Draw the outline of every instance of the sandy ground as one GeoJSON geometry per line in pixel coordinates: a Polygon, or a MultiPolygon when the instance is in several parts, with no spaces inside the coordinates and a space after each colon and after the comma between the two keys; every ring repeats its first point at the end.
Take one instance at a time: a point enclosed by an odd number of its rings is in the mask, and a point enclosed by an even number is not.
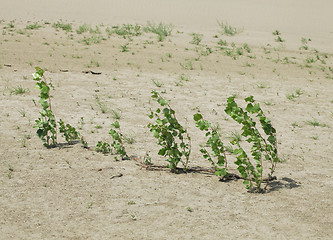
{"type": "MultiPolygon", "coordinates": [[[[286,239],[331,239],[333,223],[332,191],[333,177],[333,86],[333,52],[332,1],[326,1],[237,1],[136,1],[132,0],[118,1],[38,1],[21,1],[1,1],[0,20],[0,129],[0,239],[286,239]],[[175,110],[180,121],[189,129],[192,139],[191,167],[210,168],[199,152],[199,144],[205,143],[205,138],[192,121],[192,115],[199,111],[212,122],[220,126],[224,139],[240,129],[224,112],[227,97],[236,94],[238,103],[243,104],[243,98],[253,94],[277,129],[280,156],[283,162],[278,165],[276,173],[277,180],[270,183],[267,194],[248,193],[240,181],[220,182],[218,178],[207,171],[184,174],[173,174],[168,171],[148,171],[139,163],[148,152],[154,164],[166,166],[164,159],[157,155],[158,145],[146,126],[150,121],[147,115],[158,106],[150,97],[152,89],[163,93],[175,110]],[[91,150],[84,149],[78,144],[46,149],[35,134],[34,121],[39,117],[38,94],[31,76],[36,65],[46,69],[46,77],[53,81],[52,101],[55,115],[76,127],[88,141],[91,150]],[[108,132],[116,112],[121,114],[120,123],[123,134],[136,141],[125,144],[128,155],[135,155],[137,160],[115,161],[113,155],[103,155],[92,150],[98,141],[111,141],[108,132]],[[128,23],[145,25],[148,20],[174,24],[173,34],[160,43],[155,34],[149,33],[125,38],[116,34],[108,35],[106,29],[118,24],[128,23]],[[235,36],[222,35],[216,19],[225,21],[244,30],[235,36]],[[69,33],[51,26],[59,20],[72,24],[73,30],[69,33]],[[85,23],[102,32],[77,34],[76,30],[85,23]],[[204,34],[199,45],[191,44],[193,32],[204,34]],[[101,42],[88,45],[83,42],[93,36],[101,42]],[[271,33],[278,29],[284,42],[274,41],[277,37],[271,33]],[[36,22],[42,27],[31,31],[25,27],[36,22]],[[221,40],[228,42],[225,50],[217,43],[221,40]],[[14,93],[20,86],[27,91],[22,94],[14,93]],[[82,73],[89,70],[102,73],[98,75],[82,73]],[[243,49],[245,42],[250,47],[250,53],[243,49]],[[303,45],[301,37],[312,40],[303,45]],[[229,57],[226,49],[236,49],[229,57]],[[125,44],[129,52],[121,52],[125,44]],[[241,56],[237,52],[237,48],[243,48],[241,56]]],[[[231,171],[236,171],[235,166],[231,165],[231,171]]]]}

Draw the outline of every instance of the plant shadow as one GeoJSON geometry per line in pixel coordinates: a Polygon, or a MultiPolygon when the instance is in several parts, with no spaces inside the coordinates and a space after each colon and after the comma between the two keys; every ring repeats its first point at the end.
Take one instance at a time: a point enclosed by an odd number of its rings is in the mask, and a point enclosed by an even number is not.
{"type": "Polygon", "coordinates": [[[291,189],[300,187],[301,185],[294,180],[290,178],[286,177],[284,177],[280,180],[274,181],[269,182],[267,186],[267,192],[278,191],[276,190],[285,189],[291,189]]]}
{"type": "Polygon", "coordinates": [[[69,143],[65,142],[67,143],[57,143],[59,144],[55,147],[58,147],[60,149],[73,148],[74,145],[81,143],[81,141],[77,140],[75,140],[69,143]]]}

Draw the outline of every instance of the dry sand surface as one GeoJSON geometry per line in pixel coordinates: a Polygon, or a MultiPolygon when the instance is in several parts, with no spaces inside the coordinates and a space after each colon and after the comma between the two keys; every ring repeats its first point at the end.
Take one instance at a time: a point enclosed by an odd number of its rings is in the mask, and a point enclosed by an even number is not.
{"type": "MultiPolygon", "coordinates": [[[[331,239],[333,232],[333,149],[333,32],[332,1],[211,1],[165,1],[159,0],[127,1],[0,1],[0,104],[0,239],[331,239]],[[166,166],[166,160],[157,154],[159,148],[148,128],[150,110],[158,107],[150,96],[153,89],[161,92],[174,108],[180,122],[187,127],[192,139],[192,152],[190,158],[190,168],[210,169],[210,164],[201,156],[199,145],[205,142],[204,134],[195,127],[192,116],[199,111],[210,121],[220,127],[224,141],[235,131],[240,132],[240,128],[224,112],[227,97],[236,94],[238,103],[244,105],[243,99],[252,94],[259,103],[277,130],[279,153],[283,161],[277,165],[276,180],[270,183],[266,194],[250,193],[243,187],[242,180],[222,182],[209,171],[174,174],[166,169],[149,171],[140,163],[147,152],[155,165],[166,166]],[[59,133],[60,147],[46,149],[35,133],[34,122],[39,116],[38,94],[31,76],[36,65],[47,70],[45,75],[53,84],[52,96],[53,110],[58,118],[75,126],[88,142],[90,149],[83,149],[80,144],[67,146],[59,133]],[[135,156],[125,161],[115,161],[113,156],[95,152],[94,147],[98,141],[110,141],[109,128],[119,114],[122,133],[133,141],[125,144],[127,154],[135,156]],[[171,35],[159,42],[156,34],[145,32],[138,36],[116,35],[112,26],[119,24],[147,25],[147,20],[175,25],[171,35]],[[227,22],[243,31],[233,36],[224,35],[216,19],[227,22]],[[71,24],[72,30],[67,32],[53,25],[57,23],[71,24]],[[92,28],[91,32],[79,33],[75,31],[85,23],[92,28]],[[198,45],[193,43],[193,32],[203,39],[198,45]],[[276,30],[280,30],[282,43],[271,33],[276,30]],[[41,26],[36,29],[26,29],[30,26],[41,26]]],[[[230,164],[230,172],[237,172],[236,167],[230,164]]]]}

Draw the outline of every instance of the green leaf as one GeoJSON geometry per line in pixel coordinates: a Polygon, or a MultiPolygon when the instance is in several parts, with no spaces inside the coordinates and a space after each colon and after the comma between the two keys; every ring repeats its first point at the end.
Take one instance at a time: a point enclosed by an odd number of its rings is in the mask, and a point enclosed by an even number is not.
{"type": "Polygon", "coordinates": [[[118,129],[120,128],[119,122],[117,121],[116,121],[111,125],[118,129]]]}
{"type": "Polygon", "coordinates": [[[161,98],[160,99],[159,97],[158,102],[161,106],[166,106],[167,105],[167,101],[165,99],[161,98]]]}
{"type": "Polygon", "coordinates": [[[194,117],[194,121],[197,121],[203,118],[201,114],[197,113],[198,114],[194,114],[193,119],[194,117]]]}
{"type": "Polygon", "coordinates": [[[269,136],[267,140],[272,144],[275,144],[276,140],[276,137],[272,135],[270,136],[269,136]]]}
{"type": "Polygon", "coordinates": [[[159,133],[155,130],[152,131],[154,137],[157,138],[159,138],[159,133]]]}
{"type": "Polygon", "coordinates": [[[252,96],[245,98],[245,101],[248,102],[252,102],[253,103],[255,101],[253,96],[252,96]]]}

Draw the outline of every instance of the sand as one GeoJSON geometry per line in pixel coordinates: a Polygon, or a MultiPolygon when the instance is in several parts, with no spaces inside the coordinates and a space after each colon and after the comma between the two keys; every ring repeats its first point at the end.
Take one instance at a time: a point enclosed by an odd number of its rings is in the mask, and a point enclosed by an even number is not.
{"type": "MultiPolygon", "coordinates": [[[[128,0],[124,1],[34,1],[22,1],[2,1],[0,11],[0,104],[0,183],[0,239],[288,239],[331,239],[333,232],[332,189],[333,177],[333,133],[333,31],[331,10],[333,6],[331,1],[201,1],[128,0]],[[244,106],[243,99],[251,94],[259,102],[277,130],[279,154],[282,160],[274,174],[278,179],[269,184],[267,193],[249,193],[242,184],[242,180],[222,182],[210,172],[210,165],[201,155],[199,145],[205,142],[204,134],[195,127],[192,115],[199,112],[220,128],[224,142],[235,131],[240,132],[240,128],[225,113],[226,99],[235,93],[240,105],[244,106]],[[187,127],[192,139],[192,150],[189,167],[208,170],[175,175],[165,168],[161,170],[147,170],[141,162],[147,152],[155,165],[166,166],[165,158],[157,155],[159,147],[147,127],[150,111],[159,107],[150,97],[153,89],[162,93],[176,111],[178,120],[187,127]],[[91,149],[84,149],[78,144],[67,146],[59,133],[60,147],[49,149],[44,147],[35,133],[34,122],[39,116],[38,93],[31,75],[37,65],[47,70],[45,75],[53,84],[52,96],[53,109],[57,117],[75,126],[86,139],[91,149]],[[108,133],[111,123],[115,121],[115,112],[119,113],[122,134],[135,141],[124,145],[131,160],[115,161],[113,156],[95,152],[94,147],[98,141],[111,141],[108,133]],[[155,34],[147,33],[127,38],[114,34],[107,36],[106,29],[118,24],[135,24],[146,25],[147,21],[161,22],[175,26],[170,36],[160,43],[155,34]],[[75,30],[84,23],[100,29],[100,42],[87,45],[82,40],[95,35],[90,33],[78,34],[75,30]],[[242,31],[234,36],[222,35],[216,20],[227,22],[242,31]],[[251,50],[240,55],[235,52],[230,56],[217,43],[225,39],[229,49],[243,47],[246,42],[251,50]],[[69,33],[51,26],[58,21],[72,24],[73,30],[69,33]],[[204,34],[199,45],[192,44],[192,33],[204,34]],[[26,26],[37,22],[42,26],[38,29],[27,31],[26,26]],[[271,33],[280,30],[283,42],[274,41],[277,37],[271,33]],[[27,90],[24,94],[17,94],[13,91],[19,87],[27,90]],[[300,38],[310,39],[304,48],[300,38]],[[121,52],[125,44],[129,52],[121,52]],[[101,73],[96,76],[89,71],[101,73]]],[[[230,171],[236,173],[236,167],[230,163],[230,171]]]]}

